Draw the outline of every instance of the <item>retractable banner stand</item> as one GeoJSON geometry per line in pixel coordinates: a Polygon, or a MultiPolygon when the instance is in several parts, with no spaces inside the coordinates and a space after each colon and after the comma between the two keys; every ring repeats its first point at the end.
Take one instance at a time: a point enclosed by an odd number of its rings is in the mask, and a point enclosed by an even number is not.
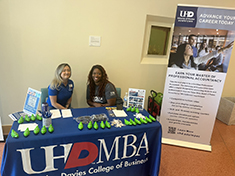
{"type": "Polygon", "coordinates": [[[221,8],[182,5],[178,5],[176,14],[174,31],[171,50],[167,72],[165,84],[163,100],[160,119],[162,126],[163,136],[162,143],[204,150],[211,151],[211,147],[210,142],[216,116],[223,88],[235,36],[235,10],[229,9],[219,9],[221,8]]]}

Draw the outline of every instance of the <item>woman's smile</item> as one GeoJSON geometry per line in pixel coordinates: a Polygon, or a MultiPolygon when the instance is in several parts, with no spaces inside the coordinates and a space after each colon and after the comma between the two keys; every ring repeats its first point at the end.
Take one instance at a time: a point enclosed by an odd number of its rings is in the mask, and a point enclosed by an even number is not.
{"type": "Polygon", "coordinates": [[[99,84],[100,80],[101,82],[102,74],[100,70],[96,68],[96,69],[93,70],[92,77],[95,83],[95,84],[99,84]]]}

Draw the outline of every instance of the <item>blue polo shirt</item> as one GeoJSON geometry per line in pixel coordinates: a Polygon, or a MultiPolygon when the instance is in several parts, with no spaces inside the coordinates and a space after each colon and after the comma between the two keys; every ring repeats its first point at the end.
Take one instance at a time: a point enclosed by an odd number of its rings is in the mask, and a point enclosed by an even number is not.
{"type": "MultiPolygon", "coordinates": [[[[68,82],[69,83],[65,86],[63,83],[56,89],[51,89],[49,84],[48,89],[48,95],[51,96],[55,96],[56,94],[57,98],[57,103],[58,103],[65,107],[67,102],[71,97],[73,93],[74,85],[73,81],[69,79],[68,82]]],[[[51,103],[50,97],[49,99],[48,97],[47,102],[50,107],[53,107],[51,103]]]]}

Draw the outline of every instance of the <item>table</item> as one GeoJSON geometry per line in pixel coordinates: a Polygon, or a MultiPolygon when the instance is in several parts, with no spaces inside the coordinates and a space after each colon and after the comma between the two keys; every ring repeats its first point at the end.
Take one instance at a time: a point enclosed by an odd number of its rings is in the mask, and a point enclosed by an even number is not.
{"type": "MultiPolygon", "coordinates": [[[[11,127],[19,133],[19,139],[12,138],[9,134],[5,144],[2,158],[1,171],[1,176],[24,176],[28,175],[59,176],[92,176],[90,175],[99,176],[104,175],[121,176],[119,175],[128,176],[134,175],[137,176],[157,176],[159,172],[161,149],[161,125],[157,121],[155,122],[133,126],[124,126],[121,128],[112,127],[103,129],[99,127],[99,129],[88,129],[85,125],[82,130],[78,130],[78,123],[72,118],[60,118],[51,120],[55,130],[52,134],[48,132],[43,135],[40,133],[36,136],[32,131],[28,137],[24,137],[22,132],[17,131],[18,123],[15,121],[11,127]]],[[[114,119],[120,119],[124,121],[124,117],[114,118],[108,116],[107,110],[103,107],[99,108],[90,108],[72,109],[73,117],[88,115],[105,113],[108,117],[110,122],[114,119]]],[[[130,112],[126,112],[128,116],[125,119],[135,118],[134,113],[130,112]]],[[[150,115],[144,109],[141,113],[146,116],[150,115]]],[[[41,121],[36,121],[41,130],[41,121]]]]}

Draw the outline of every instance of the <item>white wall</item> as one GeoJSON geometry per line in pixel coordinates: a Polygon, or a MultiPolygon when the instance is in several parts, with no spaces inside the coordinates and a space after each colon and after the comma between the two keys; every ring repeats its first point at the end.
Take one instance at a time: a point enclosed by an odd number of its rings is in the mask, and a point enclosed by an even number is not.
{"type": "MultiPolygon", "coordinates": [[[[0,3],[0,74],[0,113],[3,125],[12,124],[12,120],[7,116],[11,113],[22,110],[25,99],[26,92],[29,86],[39,91],[41,87],[47,87],[53,78],[55,69],[60,63],[65,62],[69,63],[72,68],[72,79],[75,83],[75,89],[72,103],[75,108],[87,107],[86,100],[86,85],[88,72],[93,65],[98,63],[103,65],[106,70],[111,81],[118,87],[122,87],[122,97],[129,88],[141,88],[146,89],[148,97],[150,89],[158,91],[163,91],[167,65],[144,65],[140,64],[144,34],[146,14],[147,14],[174,18],[177,4],[188,4],[187,0],[168,0],[164,1],[156,0],[85,0],[10,0],[1,0],[0,3]],[[89,47],[88,40],[90,35],[101,36],[101,47],[89,47]]],[[[235,52],[233,51],[232,58],[230,64],[224,89],[223,96],[235,96],[234,81],[235,71],[231,68],[235,66],[235,52]]],[[[196,4],[212,6],[214,5],[224,7],[235,8],[235,3],[231,0],[213,0],[214,4],[210,4],[209,1],[198,0],[196,4]]]]}

